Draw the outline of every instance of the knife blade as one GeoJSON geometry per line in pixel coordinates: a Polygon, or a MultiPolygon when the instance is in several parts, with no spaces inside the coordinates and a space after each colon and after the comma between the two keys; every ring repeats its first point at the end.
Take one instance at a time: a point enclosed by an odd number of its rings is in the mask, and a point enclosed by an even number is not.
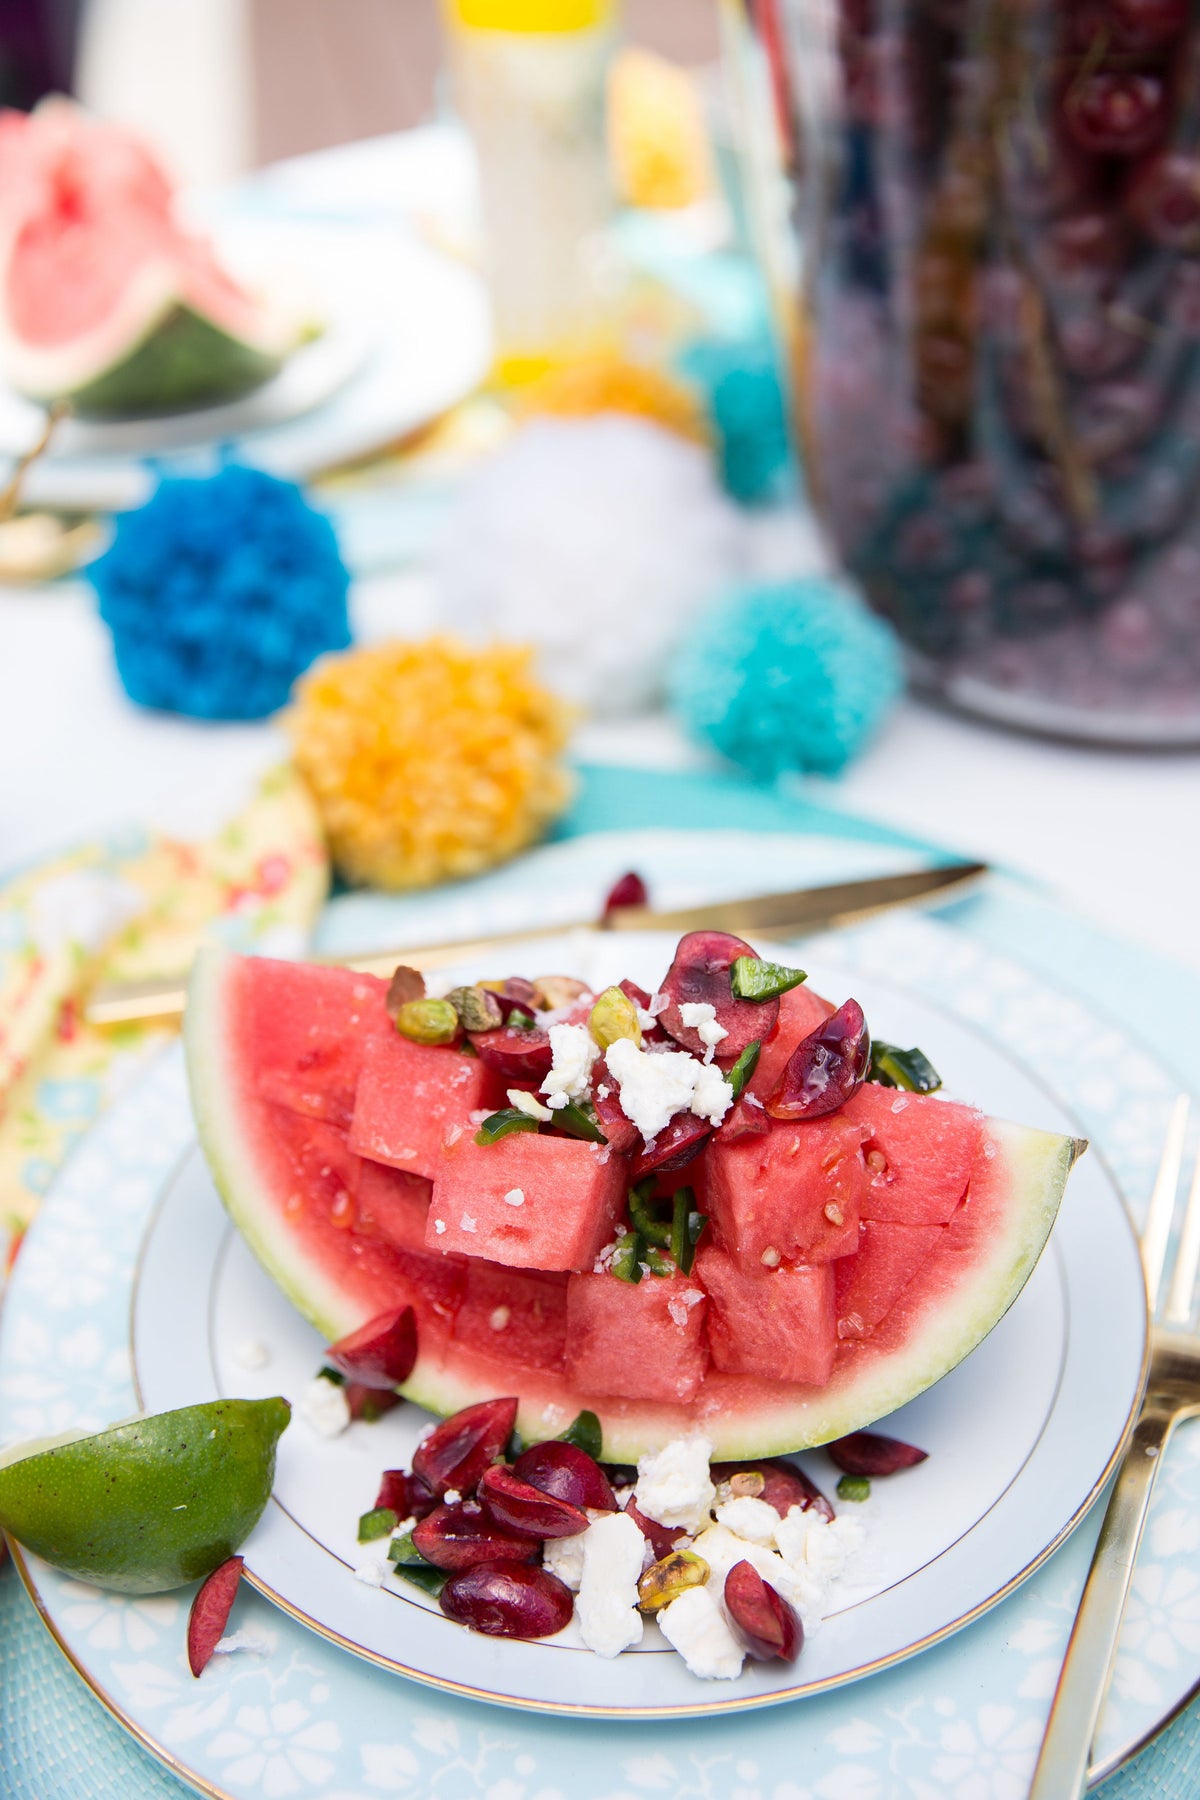
{"type": "MultiPolygon", "coordinates": [[[[623,932],[648,930],[685,931],[705,929],[727,931],[736,935],[791,936],[849,925],[895,907],[958,897],[989,872],[986,863],[962,862],[915,871],[664,910],[650,907],[621,907],[604,919],[527,926],[489,936],[396,948],[347,958],[321,959],[363,973],[389,977],[399,963],[427,971],[467,962],[528,939],[583,929],[623,932]]],[[[93,990],[85,1008],[87,1022],[102,1026],[179,1019],[186,1001],[186,981],[180,977],[161,980],[104,984],[93,990]]]]}

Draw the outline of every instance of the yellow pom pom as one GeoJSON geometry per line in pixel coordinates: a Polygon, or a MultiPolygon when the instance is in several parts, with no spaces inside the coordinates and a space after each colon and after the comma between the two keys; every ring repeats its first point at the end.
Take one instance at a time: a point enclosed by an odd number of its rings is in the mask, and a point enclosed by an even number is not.
{"type": "Polygon", "coordinates": [[[477,873],[512,856],[539,838],[570,797],[571,780],[560,759],[571,724],[570,709],[533,679],[529,648],[498,644],[476,649],[448,636],[416,642],[399,641],[326,658],[303,680],[285,720],[298,767],[316,796],[334,861],[345,880],[392,889],[416,888],[477,873]]]}
{"type": "Polygon", "coordinates": [[[614,353],[579,359],[547,372],[523,391],[516,408],[517,416],[589,417],[604,413],[618,413],[647,419],[689,441],[708,447],[712,439],[703,399],[692,386],[661,369],[614,353]]]}
{"type": "Polygon", "coordinates": [[[628,47],[615,60],[609,82],[609,121],[610,155],[618,191],[628,204],[638,207],[665,209],[686,207],[709,195],[714,185],[711,150],[698,89],[688,72],[650,51],[628,47]]]}

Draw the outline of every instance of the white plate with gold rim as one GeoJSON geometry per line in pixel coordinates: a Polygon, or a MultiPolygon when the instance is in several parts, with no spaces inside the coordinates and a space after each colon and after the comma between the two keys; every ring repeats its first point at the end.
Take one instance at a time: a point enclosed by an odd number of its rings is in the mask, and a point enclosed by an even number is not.
{"type": "MultiPolygon", "coordinates": [[[[428,1415],[409,1406],[329,1442],[298,1418],[282,1440],[273,1503],[244,1551],[252,1579],[281,1606],[334,1641],[417,1680],[509,1705],[610,1716],[675,1716],[759,1706],[827,1688],[900,1660],[959,1628],[1029,1575],[1069,1531],[1101,1488],[1140,1393],[1145,1339],[1144,1303],[1131,1225],[1101,1152],[1093,1151],[1075,1168],[1047,1251],[1011,1312],[962,1365],[895,1416],[887,1429],[927,1450],[928,1462],[876,1488],[867,1510],[870,1542],[797,1665],[749,1663],[735,1682],[700,1684],[650,1624],[639,1651],[608,1661],[587,1653],[573,1624],[552,1642],[511,1644],[464,1631],[401,1577],[375,1589],[354,1578],[357,1520],[373,1503],[381,1469],[407,1465],[428,1415]]],[[[133,1308],[133,1352],[140,1402],[153,1413],[223,1395],[283,1394],[296,1402],[322,1363],[323,1345],[263,1273],[229,1222],[198,1152],[188,1157],[165,1188],[144,1248],[133,1308]],[[243,1368],[237,1352],[248,1339],[266,1344],[271,1361],[259,1371],[243,1368]]],[[[816,987],[840,998],[852,990],[882,1037],[923,1047],[946,1077],[949,1090],[998,1116],[1082,1136],[1080,1121],[987,1037],[893,981],[844,963],[832,950],[809,961],[816,987]]],[[[653,989],[670,961],[673,938],[649,934],[537,939],[511,953],[514,970],[578,969],[596,988],[627,974],[653,989]]],[[[838,1474],[820,1452],[801,1461],[829,1493],[838,1474]]]]}

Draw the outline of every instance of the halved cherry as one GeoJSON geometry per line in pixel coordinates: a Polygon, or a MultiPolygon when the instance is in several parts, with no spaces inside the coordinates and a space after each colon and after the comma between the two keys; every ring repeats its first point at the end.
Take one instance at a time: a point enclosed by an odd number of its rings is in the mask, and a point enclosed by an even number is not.
{"type": "Polygon", "coordinates": [[[416,1317],[411,1305],[376,1316],[329,1348],[325,1359],[351,1382],[367,1388],[390,1389],[405,1381],[411,1373],[417,1359],[418,1347],[416,1317]]]}
{"type": "Polygon", "coordinates": [[[788,1061],[776,1089],[766,1101],[766,1109],[773,1117],[787,1119],[815,1118],[833,1112],[846,1103],[866,1078],[871,1056],[870,1034],[860,1004],[850,998],[823,1024],[799,1042],[788,1061]]]}
{"type": "Polygon", "coordinates": [[[391,1389],[383,1389],[356,1382],[347,1382],[343,1390],[352,1420],[363,1420],[372,1423],[389,1411],[403,1403],[403,1397],[391,1389]]]}
{"type": "Polygon", "coordinates": [[[187,1630],[187,1652],[189,1665],[192,1675],[198,1678],[210,1660],[225,1630],[242,1575],[244,1558],[236,1554],[220,1564],[205,1580],[196,1594],[189,1615],[187,1630]]]}
{"type": "Polygon", "coordinates": [[[492,1517],[509,1530],[541,1540],[577,1535],[587,1529],[589,1522],[586,1512],[566,1500],[550,1495],[517,1476],[511,1469],[497,1463],[486,1470],[479,1485],[478,1495],[492,1517]]]}
{"type": "Polygon", "coordinates": [[[715,1058],[723,1064],[734,1061],[753,1041],[766,1039],[774,1029],[779,1015],[779,999],[758,1002],[740,999],[732,993],[731,965],[739,956],[755,957],[752,947],[736,936],[718,931],[695,931],[683,936],[661,987],[670,1002],[659,1018],[669,1035],[695,1055],[703,1057],[708,1049],[697,1028],[684,1025],[679,1008],[685,1003],[707,1003],[714,1007],[716,1021],[727,1033],[716,1046],[715,1058]]]}
{"type": "Polygon", "coordinates": [[[468,1034],[480,1060],[508,1085],[535,1086],[543,1080],[551,1068],[553,1056],[548,1033],[538,1028],[523,1029],[505,1026],[489,1031],[468,1034]]]}
{"type": "Polygon", "coordinates": [[[438,1503],[437,1496],[418,1475],[402,1470],[384,1470],[375,1503],[375,1509],[388,1508],[395,1512],[398,1519],[422,1518],[434,1510],[438,1503]]]}
{"type": "Polygon", "coordinates": [[[602,913],[602,923],[607,922],[615,911],[629,907],[645,907],[648,903],[648,890],[642,877],[635,871],[629,871],[617,879],[606,897],[602,913]]]}
{"type": "Polygon", "coordinates": [[[813,1509],[823,1518],[831,1520],[836,1516],[834,1507],[805,1473],[792,1463],[775,1459],[760,1459],[748,1461],[713,1464],[711,1471],[712,1480],[717,1483],[730,1481],[735,1475],[759,1473],[763,1478],[763,1486],[758,1496],[784,1517],[794,1505],[804,1510],[813,1509]]]}
{"type": "Polygon", "coordinates": [[[744,1097],[737,1100],[717,1129],[716,1138],[723,1143],[734,1142],[746,1137],[765,1135],[770,1129],[770,1119],[760,1101],[753,1097],[744,1097]]]}
{"type": "Polygon", "coordinates": [[[563,1440],[552,1440],[531,1446],[515,1459],[512,1472],[518,1480],[575,1508],[609,1511],[617,1511],[617,1503],[610,1483],[602,1468],[584,1449],[563,1440]]]}
{"type": "Polygon", "coordinates": [[[758,1660],[794,1660],[803,1644],[803,1627],[795,1611],[748,1561],[743,1560],[730,1569],[725,1580],[723,1595],[727,1611],[750,1656],[758,1660]]]}
{"type": "Polygon", "coordinates": [[[626,1154],[640,1142],[640,1135],[623,1110],[616,1086],[609,1074],[602,1058],[596,1065],[591,1098],[597,1120],[611,1150],[618,1154],[626,1154]],[[604,1097],[599,1096],[601,1088],[605,1090],[604,1097]]]}
{"type": "Polygon", "coordinates": [[[827,1453],[836,1466],[848,1474],[871,1477],[883,1477],[914,1466],[927,1459],[928,1453],[904,1442],[882,1434],[860,1431],[826,1445],[827,1453]]]}
{"type": "Polygon", "coordinates": [[[516,1010],[533,1017],[539,1009],[539,997],[533,982],[523,976],[514,976],[505,979],[503,983],[490,989],[501,1010],[504,1024],[507,1025],[510,1014],[516,1010]]]}
{"type": "Polygon", "coordinates": [[[464,1495],[473,1493],[487,1467],[500,1458],[513,1430],[518,1404],[517,1397],[503,1397],[480,1402],[461,1410],[442,1422],[418,1447],[413,1458],[413,1472],[439,1496],[452,1489],[464,1495]]]}
{"type": "Polygon", "coordinates": [[[645,1147],[635,1155],[630,1167],[630,1181],[635,1184],[654,1172],[665,1174],[682,1168],[700,1153],[713,1132],[712,1124],[687,1111],[675,1114],[653,1141],[653,1148],[645,1147]]]}
{"type": "Polygon", "coordinates": [[[527,1561],[538,1557],[540,1546],[536,1537],[507,1530],[490,1512],[472,1500],[454,1505],[440,1505],[415,1525],[412,1532],[413,1545],[427,1562],[441,1569],[455,1571],[498,1558],[527,1561]]]}
{"type": "Polygon", "coordinates": [[[660,1560],[670,1554],[679,1538],[687,1534],[681,1526],[665,1526],[645,1515],[631,1498],[626,1505],[625,1512],[637,1525],[650,1544],[656,1561],[660,1560]]]}
{"type": "Polygon", "coordinates": [[[574,1604],[569,1588],[545,1569],[510,1559],[496,1559],[452,1575],[441,1591],[439,1602],[447,1616],[483,1634],[524,1639],[550,1636],[563,1629],[573,1616],[574,1604]]]}

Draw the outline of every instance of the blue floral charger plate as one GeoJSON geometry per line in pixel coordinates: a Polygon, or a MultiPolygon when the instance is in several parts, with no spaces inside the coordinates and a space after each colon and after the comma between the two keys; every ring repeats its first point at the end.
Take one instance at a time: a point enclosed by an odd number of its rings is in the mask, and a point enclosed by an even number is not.
{"type": "MultiPolygon", "coordinates": [[[[896,1794],[919,1800],[1016,1800],[1026,1786],[1096,1530],[1095,1514],[1008,1599],[950,1640],[867,1680],[762,1712],[671,1722],[602,1722],[506,1712],[425,1689],[350,1655],[249,1591],[239,1600],[239,1626],[261,1647],[215,1660],[199,1684],[188,1675],[182,1643],[189,1593],[137,1600],[97,1593],[26,1558],[25,1577],[52,1632],[96,1695],[154,1754],[198,1790],[236,1800],[297,1794],[360,1800],[387,1793],[513,1800],[626,1800],[650,1792],[687,1800],[870,1800],[896,1794]]],[[[133,1409],[129,1305],[148,1220],[192,1133],[178,1056],[168,1057],[90,1134],[65,1169],[24,1249],[0,1319],[0,1441],[71,1425],[97,1427],[133,1409]]],[[[1099,1149],[1122,1190],[1134,1203],[1148,1192],[1177,1080],[1115,1022],[969,937],[923,918],[894,916],[806,948],[807,965],[819,972],[823,957],[883,980],[902,969],[905,985],[987,1040],[1055,1093],[1099,1149]]],[[[1200,1441],[1182,1434],[1164,1466],[1097,1754],[1097,1773],[1115,1767],[1185,1702],[1200,1676],[1200,1528],[1200,1441]]],[[[829,841],[728,833],[720,849],[728,890],[787,885],[896,864],[896,851],[829,841]]],[[[682,834],[658,833],[555,845],[523,865],[540,914],[551,877],[558,900],[636,860],[666,905],[671,873],[689,861],[682,834]]],[[[392,940],[427,935],[481,928],[433,902],[346,901],[331,908],[324,948],[344,949],[389,927],[392,940]]],[[[495,899],[475,884],[492,929],[511,922],[521,882],[509,870],[495,899]]],[[[175,1785],[146,1766],[145,1793],[170,1792],[175,1785]]],[[[0,1765],[14,1797],[45,1791],[17,1784],[0,1748],[0,1765]]]]}

